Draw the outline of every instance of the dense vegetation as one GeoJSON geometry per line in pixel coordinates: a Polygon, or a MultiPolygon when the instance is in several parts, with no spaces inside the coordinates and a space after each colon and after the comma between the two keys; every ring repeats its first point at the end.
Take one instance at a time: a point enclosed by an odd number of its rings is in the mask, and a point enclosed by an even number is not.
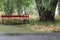
{"type": "Polygon", "coordinates": [[[30,8],[30,5],[33,5],[35,3],[33,1],[35,0],[0,0],[0,4],[1,2],[0,7],[0,9],[2,5],[3,7],[5,14],[9,14],[10,16],[14,11],[15,13],[15,9],[18,13],[18,14],[22,13],[23,9],[24,10],[26,14],[26,9],[30,8]],[[2,4],[2,3],[3,3],[4,4],[2,4]]]}
{"type": "Polygon", "coordinates": [[[40,1],[36,0],[36,4],[39,12],[40,20],[45,20],[43,21],[47,20],[45,21],[50,20],[54,20],[54,18],[56,6],[58,2],[58,0],[38,0],[40,1]]]}
{"type": "MultiPolygon", "coordinates": [[[[2,8],[7,16],[7,14],[10,15],[16,11],[18,12],[18,15],[20,15],[24,10],[25,14],[26,14],[28,10],[32,8],[33,5],[36,5],[38,10],[39,15],[39,19],[42,20],[46,21],[49,20],[54,20],[55,12],[56,6],[58,2],[59,7],[60,5],[60,1],[58,0],[0,0],[0,10],[2,10],[2,8]]],[[[60,6],[59,9],[60,11],[60,6]]],[[[36,8],[35,7],[35,9],[36,9],[36,8]]]]}

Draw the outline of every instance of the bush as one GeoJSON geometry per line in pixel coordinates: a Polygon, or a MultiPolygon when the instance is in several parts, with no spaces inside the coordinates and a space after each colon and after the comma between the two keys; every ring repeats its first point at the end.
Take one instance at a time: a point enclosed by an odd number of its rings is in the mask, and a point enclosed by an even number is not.
{"type": "Polygon", "coordinates": [[[3,21],[5,22],[2,24],[18,24],[27,23],[28,21],[29,20],[25,20],[13,19],[8,19],[3,21]]]}
{"type": "MultiPolygon", "coordinates": [[[[21,20],[17,19],[6,19],[8,20],[4,20],[4,24],[18,24],[22,23],[21,20]]],[[[22,19],[22,21],[23,21],[23,20],[22,19]]]]}

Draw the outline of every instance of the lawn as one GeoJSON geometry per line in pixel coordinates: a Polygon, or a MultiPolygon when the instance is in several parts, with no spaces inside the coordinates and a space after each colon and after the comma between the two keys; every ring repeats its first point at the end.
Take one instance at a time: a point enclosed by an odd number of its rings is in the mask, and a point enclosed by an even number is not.
{"type": "Polygon", "coordinates": [[[18,25],[6,25],[0,24],[0,31],[7,31],[14,32],[12,31],[19,32],[26,32],[30,33],[30,32],[34,33],[41,32],[51,32],[60,31],[60,16],[55,16],[55,21],[39,21],[39,19],[38,14],[28,14],[30,15],[29,22],[26,24],[24,24],[20,25],[22,24],[18,25]]]}
{"type": "Polygon", "coordinates": [[[38,14],[32,14],[31,17],[29,25],[28,23],[26,27],[30,29],[35,30],[41,32],[55,32],[59,31],[60,33],[60,16],[55,16],[55,21],[39,21],[38,14]]]}
{"type": "Polygon", "coordinates": [[[1,12],[0,13],[0,31],[1,31],[5,32],[3,31],[10,32],[17,32],[21,33],[19,32],[27,33],[25,32],[29,33],[33,32],[31,33],[36,32],[37,32],[37,31],[29,29],[24,27],[25,25],[24,24],[20,25],[22,24],[18,25],[5,25],[1,23],[2,22],[1,17],[2,13],[3,14],[5,13],[1,12]]]}
{"type": "Polygon", "coordinates": [[[0,27],[0,31],[10,32],[14,32],[23,33],[27,33],[25,32],[29,33],[32,32],[36,32],[38,31],[31,30],[27,28],[25,28],[21,25],[2,25],[1,23],[0,27]]]}

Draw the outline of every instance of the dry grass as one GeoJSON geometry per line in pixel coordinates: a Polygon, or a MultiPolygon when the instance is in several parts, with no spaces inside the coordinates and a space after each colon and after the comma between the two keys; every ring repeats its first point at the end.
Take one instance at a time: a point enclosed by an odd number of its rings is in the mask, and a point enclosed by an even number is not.
{"type": "Polygon", "coordinates": [[[41,32],[51,32],[56,31],[60,31],[60,16],[55,16],[56,21],[52,22],[54,21],[49,21],[45,22],[47,21],[41,22],[43,21],[38,21],[39,19],[38,18],[38,14],[30,14],[30,23],[26,25],[27,27],[25,28],[27,28],[41,32]]]}

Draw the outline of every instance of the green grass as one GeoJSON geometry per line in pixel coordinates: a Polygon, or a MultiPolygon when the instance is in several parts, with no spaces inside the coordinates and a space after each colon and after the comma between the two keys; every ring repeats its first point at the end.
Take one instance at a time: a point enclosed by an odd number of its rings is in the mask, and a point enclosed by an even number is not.
{"type": "Polygon", "coordinates": [[[14,32],[12,31],[19,32],[24,32],[22,33],[26,32],[30,33],[30,32],[34,33],[32,32],[37,32],[39,31],[28,29],[29,28],[24,28],[26,27],[25,24],[20,25],[22,24],[18,25],[5,25],[1,24],[1,20],[2,21],[0,16],[0,31],[5,31],[14,32]]]}
{"type": "Polygon", "coordinates": [[[26,28],[23,28],[25,27],[18,25],[20,26],[16,25],[17,26],[13,25],[5,25],[1,26],[0,24],[0,31],[4,31],[13,32],[13,31],[21,33],[22,31],[22,33],[26,33],[26,32],[28,33],[33,32],[31,33],[36,32],[37,32],[37,31],[26,28]]]}
{"type": "Polygon", "coordinates": [[[23,32],[30,32],[28,33],[33,32],[33,33],[40,32],[51,32],[56,31],[60,31],[60,16],[55,16],[55,21],[39,21],[39,19],[38,14],[30,14],[29,22],[26,24],[22,24],[21,26],[21,24],[16,26],[14,25],[10,25],[6,26],[8,25],[3,26],[5,25],[0,26],[0,31],[10,31],[23,32]]]}

